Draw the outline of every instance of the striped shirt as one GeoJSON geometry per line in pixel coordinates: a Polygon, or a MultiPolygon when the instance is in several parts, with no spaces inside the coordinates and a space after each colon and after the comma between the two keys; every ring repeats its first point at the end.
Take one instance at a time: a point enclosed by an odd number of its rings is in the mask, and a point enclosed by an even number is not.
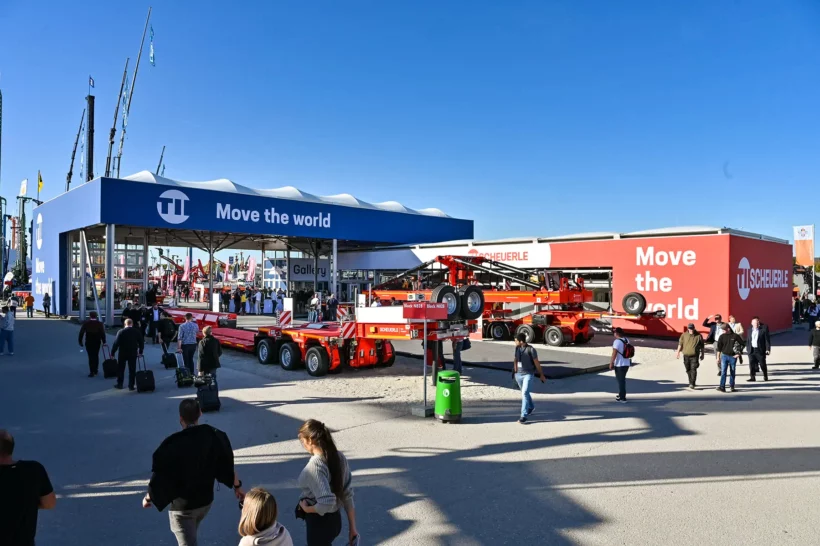
{"type": "Polygon", "coordinates": [[[197,336],[199,329],[196,322],[190,321],[191,322],[186,322],[179,326],[178,339],[182,345],[197,344],[197,336]]]}
{"type": "Polygon", "coordinates": [[[301,489],[300,500],[306,500],[315,507],[317,513],[321,515],[338,511],[344,505],[346,512],[354,508],[353,497],[353,490],[351,486],[351,474],[347,459],[339,452],[344,480],[344,487],[341,498],[341,506],[330,487],[330,472],[327,465],[322,457],[317,455],[312,456],[298,478],[298,484],[301,489]]]}

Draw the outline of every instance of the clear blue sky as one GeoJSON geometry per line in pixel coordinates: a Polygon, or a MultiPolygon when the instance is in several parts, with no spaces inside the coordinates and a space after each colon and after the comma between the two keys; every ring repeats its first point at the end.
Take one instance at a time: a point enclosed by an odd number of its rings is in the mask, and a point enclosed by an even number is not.
{"type": "MultiPolygon", "coordinates": [[[[147,64],[147,44],[133,102],[122,174],[155,169],[162,146],[166,144],[166,176],[188,181],[226,177],[254,188],[293,185],[318,195],[347,192],[369,201],[397,200],[415,208],[435,206],[454,216],[475,219],[477,238],[554,235],[587,231],[623,231],[692,224],[724,225],[791,239],[791,225],[815,222],[820,160],[820,3],[814,0],[572,1],[332,1],[186,2],[155,0],[153,18],[157,67],[147,64]]],[[[62,191],[90,73],[97,81],[96,173],[104,169],[107,137],[126,56],[133,67],[148,3],[101,0],[3,0],[0,4],[0,87],[4,96],[1,194],[14,197],[22,179],[44,173],[46,199],[62,191]]]]}

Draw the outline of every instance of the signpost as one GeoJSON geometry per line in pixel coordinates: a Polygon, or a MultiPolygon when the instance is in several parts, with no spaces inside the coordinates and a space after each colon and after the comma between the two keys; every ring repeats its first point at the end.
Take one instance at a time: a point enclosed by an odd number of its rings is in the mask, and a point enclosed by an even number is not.
{"type": "MultiPolygon", "coordinates": [[[[413,415],[423,417],[430,417],[433,413],[433,407],[428,407],[427,396],[427,384],[426,380],[428,339],[427,322],[430,320],[446,320],[448,316],[447,303],[433,303],[425,301],[420,302],[405,302],[403,305],[403,318],[410,320],[412,322],[423,321],[423,406],[420,408],[414,408],[410,411],[413,415]]],[[[432,371],[434,377],[437,372],[437,368],[432,371]]],[[[437,361],[432,365],[437,366],[437,361]]]]}

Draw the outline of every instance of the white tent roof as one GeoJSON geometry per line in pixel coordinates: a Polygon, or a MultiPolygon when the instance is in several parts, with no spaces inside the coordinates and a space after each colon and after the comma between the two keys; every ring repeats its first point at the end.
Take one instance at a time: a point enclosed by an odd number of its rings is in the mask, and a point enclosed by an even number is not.
{"type": "Polygon", "coordinates": [[[323,203],[375,210],[432,216],[445,217],[450,217],[438,208],[411,209],[395,201],[389,201],[372,204],[361,200],[352,195],[346,193],[326,196],[318,196],[304,192],[292,186],[269,189],[256,189],[237,184],[227,179],[219,179],[210,181],[196,182],[178,181],[156,175],[148,171],[142,171],[126,177],[125,180],[148,183],[224,192],[294,200],[317,203],[323,203]]]}

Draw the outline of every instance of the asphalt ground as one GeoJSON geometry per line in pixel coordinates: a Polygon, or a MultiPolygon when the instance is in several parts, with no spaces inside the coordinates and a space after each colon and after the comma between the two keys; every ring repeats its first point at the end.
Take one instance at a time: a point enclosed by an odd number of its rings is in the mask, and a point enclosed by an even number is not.
{"type": "MultiPolygon", "coordinates": [[[[686,390],[683,365],[672,356],[629,370],[629,404],[614,403],[615,380],[610,373],[582,375],[536,386],[536,411],[529,425],[516,424],[519,399],[505,372],[466,369],[463,424],[449,425],[408,416],[410,397],[400,403],[391,400],[390,384],[412,385],[413,396],[421,389],[420,366],[416,359],[402,359],[391,369],[353,371],[322,379],[257,364],[252,356],[226,351],[220,378],[223,410],[202,420],[228,432],[235,448],[238,471],[246,486],[265,485],[277,496],[282,521],[301,545],[305,529],[292,515],[298,496],[295,480],[308,457],[295,438],[299,425],[309,416],[327,421],[353,469],[359,525],[365,544],[601,544],[817,544],[817,493],[820,489],[820,396],[820,373],[811,370],[804,331],[774,337],[770,382],[745,383],[746,366],[739,367],[738,393],[717,393],[712,355],[702,365],[699,391],[686,390]]],[[[175,388],[171,373],[159,367],[159,348],[148,345],[147,359],[157,378],[157,392],[141,394],[113,390],[113,380],[87,378],[86,356],[77,345],[78,326],[61,320],[20,319],[17,323],[15,356],[0,356],[0,426],[10,429],[17,439],[17,458],[38,460],[46,466],[59,497],[56,509],[40,515],[37,546],[94,544],[175,545],[166,515],[139,507],[150,470],[151,453],[165,436],[178,430],[177,404],[194,391],[175,388]]],[[[222,488],[200,530],[200,545],[236,544],[239,510],[231,492],[222,488]]]]}

